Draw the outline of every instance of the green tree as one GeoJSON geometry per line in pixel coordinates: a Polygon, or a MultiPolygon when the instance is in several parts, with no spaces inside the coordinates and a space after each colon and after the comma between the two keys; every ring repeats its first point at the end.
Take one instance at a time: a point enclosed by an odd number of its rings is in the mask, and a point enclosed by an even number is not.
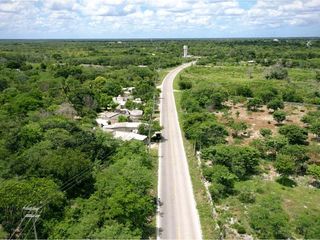
{"type": "Polygon", "coordinates": [[[320,138],[320,120],[319,120],[312,122],[310,127],[310,131],[314,134],[319,138],[320,138]]]}
{"type": "Polygon", "coordinates": [[[279,124],[285,120],[286,118],[286,113],[283,111],[278,110],[273,113],[273,117],[277,122],[279,124]]]}
{"type": "Polygon", "coordinates": [[[289,220],[288,216],[282,208],[281,205],[281,199],[272,195],[268,195],[268,196],[261,198],[258,203],[249,209],[249,221],[251,226],[254,230],[258,238],[265,239],[283,239],[290,238],[289,220]]]}
{"type": "Polygon", "coordinates": [[[282,176],[286,176],[287,177],[290,175],[295,173],[296,167],[295,163],[291,156],[280,154],[278,154],[276,158],[275,166],[277,170],[282,176]]]}
{"type": "Polygon", "coordinates": [[[253,93],[250,87],[246,85],[240,85],[242,86],[238,86],[236,89],[236,93],[238,96],[249,97],[253,97],[253,93]]]}
{"type": "Polygon", "coordinates": [[[315,164],[311,164],[313,165],[309,165],[307,171],[308,174],[314,176],[319,182],[320,180],[320,166],[315,164]]]}
{"type": "Polygon", "coordinates": [[[280,150],[287,145],[288,145],[288,141],[286,137],[280,135],[273,137],[269,137],[265,139],[264,143],[265,149],[265,154],[271,156],[271,157],[275,157],[280,150]]]}
{"type": "Polygon", "coordinates": [[[274,111],[281,109],[285,108],[284,107],[284,103],[283,100],[278,98],[276,98],[272,99],[269,103],[268,101],[267,107],[268,109],[272,109],[274,111]]]}
{"type": "Polygon", "coordinates": [[[192,87],[192,82],[188,80],[183,80],[181,79],[178,81],[179,87],[181,90],[191,89],[192,87]]]}
{"type": "Polygon", "coordinates": [[[259,131],[262,136],[265,137],[269,137],[273,134],[272,133],[271,129],[265,128],[261,128],[259,131]]]}
{"type": "Polygon", "coordinates": [[[250,111],[257,111],[262,105],[262,100],[258,98],[251,98],[253,99],[249,99],[249,101],[247,103],[247,109],[250,111]]]}
{"type": "Polygon", "coordinates": [[[285,125],[287,126],[283,126],[279,129],[279,133],[285,136],[288,140],[290,144],[306,144],[306,141],[308,137],[308,132],[304,129],[296,125],[285,125]]]}
{"type": "Polygon", "coordinates": [[[211,151],[211,155],[212,159],[209,159],[215,164],[220,164],[228,167],[232,173],[234,173],[237,177],[241,179],[248,175],[252,174],[256,171],[256,167],[257,167],[260,161],[260,156],[259,152],[255,149],[251,147],[243,146],[229,146],[219,145],[214,148],[214,151],[211,151]]]}
{"type": "MultiPolygon", "coordinates": [[[[43,203],[45,206],[42,210],[41,219],[46,220],[58,218],[62,211],[65,203],[65,195],[59,190],[57,185],[52,180],[44,178],[30,178],[32,179],[22,180],[14,179],[6,180],[0,183],[0,222],[1,224],[7,232],[11,233],[18,224],[21,218],[21,211],[24,206],[41,206],[43,203]]],[[[43,226],[37,229],[40,230],[40,238],[46,238],[50,226],[43,225],[43,226]]],[[[42,220],[40,224],[42,225],[42,220]]]]}
{"type": "Polygon", "coordinates": [[[288,76],[288,71],[280,65],[276,65],[272,67],[266,72],[265,77],[267,79],[286,79],[288,76]]]}

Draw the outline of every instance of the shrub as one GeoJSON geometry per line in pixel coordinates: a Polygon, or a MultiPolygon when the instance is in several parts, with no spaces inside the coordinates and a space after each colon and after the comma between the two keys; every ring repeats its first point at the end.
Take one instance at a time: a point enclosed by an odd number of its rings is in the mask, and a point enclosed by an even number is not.
{"type": "Polygon", "coordinates": [[[273,113],[273,117],[277,122],[279,124],[285,120],[286,118],[286,113],[283,111],[277,110],[279,111],[276,111],[273,113]]]}
{"type": "Polygon", "coordinates": [[[262,136],[264,137],[268,137],[272,135],[272,133],[271,129],[265,128],[261,128],[259,131],[262,136]]]}
{"type": "Polygon", "coordinates": [[[296,125],[287,125],[285,126],[284,126],[279,129],[279,133],[285,136],[288,140],[290,144],[306,144],[306,141],[308,137],[308,132],[304,129],[296,125]]]}
{"type": "Polygon", "coordinates": [[[278,172],[279,173],[283,176],[288,176],[294,173],[295,173],[296,166],[294,161],[291,156],[288,155],[278,154],[276,158],[275,167],[278,172]]]}
{"type": "Polygon", "coordinates": [[[281,80],[282,79],[286,79],[288,76],[288,71],[286,69],[279,65],[274,65],[276,66],[273,66],[266,72],[265,77],[267,79],[277,79],[281,80]]]}
{"type": "Polygon", "coordinates": [[[246,228],[245,230],[244,226],[239,223],[235,223],[234,225],[233,223],[233,228],[236,229],[239,234],[245,234],[246,232],[246,228]]]}
{"type": "Polygon", "coordinates": [[[238,195],[238,199],[243,203],[254,203],[256,199],[256,197],[254,193],[254,192],[248,190],[244,190],[238,195]]]}
{"type": "Polygon", "coordinates": [[[319,213],[317,212],[308,211],[303,213],[297,217],[295,223],[297,227],[296,228],[296,232],[303,236],[303,238],[308,239],[318,239],[320,235],[320,222],[319,213]]]}
{"type": "Polygon", "coordinates": [[[284,107],[284,103],[282,99],[276,98],[274,99],[273,99],[267,104],[267,108],[270,109],[274,110],[275,111],[279,109],[283,109],[284,107]]]}
{"type": "Polygon", "coordinates": [[[247,104],[247,109],[251,111],[257,111],[259,107],[260,108],[262,105],[262,100],[258,98],[252,98],[254,99],[250,99],[247,104]]]}
{"type": "Polygon", "coordinates": [[[179,85],[179,87],[181,90],[190,89],[192,88],[192,82],[188,80],[184,80],[180,79],[178,83],[179,85]]]}
{"type": "Polygon", "coordinates": [[[281,207],[281,203],[280,198],[270,195],[259,200],[259,204],[256,205],[249,210],[249,221],[251,226],[255,231],[259,238],[264,239],[283,239],[290,238],[290,229],[288,228],[289,220],[288,216],[281,207]]]}
{"type": "Polygon", "coordinates": [[[250,87],[246,85],[240,85],[242,86],[238,86],[236,90],[236,94],[239,96],[248,97],[253,97],[253,93],[250,87]]]}

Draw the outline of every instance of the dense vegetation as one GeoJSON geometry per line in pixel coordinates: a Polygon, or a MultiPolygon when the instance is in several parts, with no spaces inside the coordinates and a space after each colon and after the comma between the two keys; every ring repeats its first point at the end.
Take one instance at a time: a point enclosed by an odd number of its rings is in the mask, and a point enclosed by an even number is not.
{"type": "MultiPolygon", "coordinates": [[[[111,42],[99,41],[95,42],[75,41],[1,41],[0,46],[0,183],[0,238],[8,237],[16,230],[14,237],[33,238],[32,224],[24,221],[20,229],[15,229],[26,212],[22,208],[27,206],[40,208],[41,215],[37,223],[38,236],[42,238],[145,238],[156,233],[152,222],[155,211],[155,158],[148,153],[144,143],[135,142],[125,143],[114,139],[109,135],[96,128],[95,120],[97,113],[107,108],[116,108],[112,98],[119,95],[124,87],[135,87],[134,96],[143,100],[146,104],[138,106],[145,112],[144,119],[148,120],[153,108],[153,96],[157,95],[156,86],[161,68],[171,67],[181,63],[180,52],[171,50],[175,44],[160,42],[111,42]]],[[[155,121],[154,129],[159,129],[155,121]]]]}
{"type": "Polygon", "coordinates": [[[320,155],[319,138],[319,122],[320,86],[318,78],[319,59],[320,50],[319,41],[312,41],[312,46],[307,46],[305,40],[282,40],[276,43],[271,40],[243,41],[222,41],[212,45],[208,43],[203,45],[204,51],[196,49],[197,54],[205,56],[198,60],[196,65],[186,70],[178,77],[176,87],[182,91],[176,93],[183,111],[182,126],[187,139],[201,155],[201,164],[202,172],[212,198],[219,227],[219,234],[227,238],[240,238],[240,235],[248,234],[254,237],[272,239],[297,238],[318,238],[320,209],[317,203],[320,199],[319,184],[320,155]]]}

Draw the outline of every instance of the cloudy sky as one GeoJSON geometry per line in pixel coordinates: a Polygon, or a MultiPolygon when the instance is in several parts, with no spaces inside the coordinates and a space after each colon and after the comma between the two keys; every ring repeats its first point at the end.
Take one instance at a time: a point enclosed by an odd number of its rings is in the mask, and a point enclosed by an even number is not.
{"type": "Polygon", "coordinates": [[[299,36],[320,36],[320,0],[0,0],[0,38],[199,38],[204,37],[208,38],[227,37],[276,37],[299,36]]]}

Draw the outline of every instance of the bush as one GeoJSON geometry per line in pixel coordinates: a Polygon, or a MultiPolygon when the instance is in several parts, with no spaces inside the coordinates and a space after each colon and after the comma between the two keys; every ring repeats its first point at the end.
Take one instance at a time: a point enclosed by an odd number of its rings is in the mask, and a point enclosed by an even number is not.
{"type": "Polygon", "coordinates": [[[254,192],[248,190],[244,190],[238,195],[238,199],[243,203],[254,203],[256,201],[256,197],[254,193],[254,192]]]}
{"type": "Polygon", "coordinates": [[[241,234],[246,234],[246,230],[243,225],[242,225],[238,223],[234,223],[232,227],[237,230],[238,233],[241,234]]]}
{"type": "Polygon", "coordinates": [[[277,65],[272,67],[266,72],[265,77],[267,79],[280,79],[278,80],[286,79],[288,76],[288,71],[286,69],[279,65],[277,65]]]}
{"type": "Polygon", "coordinates": [[[257,111],[259,107],[260,108],[262,105],[262,100],[258,98],[252,98],[254,99],[250,99],[247,104],[247,109],[251,111],[257,111]]]}
{"type": "Polygon", "coordinates": [[[316,81],[320,82],[320,70],[316,70],[316,76],[315,77],[316,81]]]}
{"type": "Polygon", "coordinates": [[[244,146],[225,146],[222,145],[215,147],[215,151],[212,156],[212,162],[215,164],[219,164],[228,167],[230,171],[236,175],[237,177],[241,179],[255,172],[260,160],[260,154],[255,148],[244,146]]]}
{"type": "Polygon", "coordinates": [[[192,87],[192,82],[188,80],[184,80],[180,79],[178,83],[179,84],[179,88],[182,90],[191,89],[192,87]]]}
{"type": "Polygon", "coordinates": [[[270,109],[274,110],[275,111],[279,109],[283,109],[284,107],[284,101],[283,103],[282,99],[276,98],[274,99],[273,99],[267,104],[267,108],[270,109]]]}
{"type": "Polygon", "coordinates": [[[277,110],[279,111],[276,111],[273,113],[273,117],[277,122],[279,124],[285,120],[286,118],[286,113],[283,111],[277,110]]]}
{"type": "Polygon", "coordinates": [[[276,158],[275,167],[278,173],[279,173],[283,176],[288,176],[294,173],[295,173],[296,166],[294,161],[291,156],[288,155],[278,154],[276,158]]]}
{"type": "Polygon", "coordinates": [[[303,98],[298,94],[296,90],[291,88],[292,89],[288,88],[282,93],[283,100],[289,102],[303,102],[303,98]]]}
{"type": "Polygon", "coordinates": [[[290,144],[306,144],[306,141],[308,137],[308,132],[304,129],[296,125],[287,125],[285,126],[284,126],[279,129],[279,133],[285,136],[288,140],[290,144]]]}
{"type": "Polygon", "coordinates": [[[317,212],[308,211],[303,213],[296,218],[296,232],[301,235],[306,239],[318,239],[320,235],[320,222],[319,213],[317,212]]]}
{"type": "Polygon", "coordinates": [[[253,93],[250,87],[246,85],[240,85],[242,86],[238,86],[236,90],[236,94],[239,96],[248,97],[253,97],[253,93]]]}
{"type": "Polygon", "coordinates": [[[281,206],[281,202],[279,198],[271,195],[260,199],[259,204],[256,205],[249,210],[249,221],[251,226],[255,231],[259,238],[264,239],[285,239],[290,238],[289,220],[288,216],[282,208],[281,206]]]}
{"type": "Polygon", "coordinates": [[[272,135],[272,133],[271,129],[265,128],[261,128],[259,131],[262,136],[264,137],[268,137],[272,135]]]}
{"type": "Polygon", "coordinates": [[[218,201],[220,199],[225,197],[226,195],[226,187],[222,184],[214,182],[209,186],[209,191],[211,196],[213,200],[214,201],[218,201]]]}

